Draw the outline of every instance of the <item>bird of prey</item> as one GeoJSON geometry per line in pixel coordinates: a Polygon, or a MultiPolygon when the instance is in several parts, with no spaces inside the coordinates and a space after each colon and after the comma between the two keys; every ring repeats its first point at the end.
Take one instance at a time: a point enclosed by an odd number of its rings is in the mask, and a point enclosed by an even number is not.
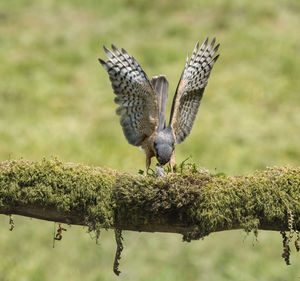
{"type": "Polygon", "coordinates": [[[215,55],[219,47],[218,43],[215,47],[215,37],[209,45],[208,37],[199,48],[199,42],[197,42],[190,59],[188,53],[185,66],[180,78],[173,101],[170,118],[169,125],[166,127],[165,116],[166,105],[169,85],[165,75],[154,76],[150,81],[136,59],[123,49],[119,50],[113,45],[111,45],[111,50],[103,46],[105,52],[107,56],[107,60],[98,59],[108,73],[112,87],[116,96],[114,100],[119,106],[116,111],[120,118],[120,123],[127,141],[134,146],[140,146],[146,155],[146,164],[147,172],[150,166],[152,157],[156,157],[158,161],[162,166],[169,162],[172,170],[175,164],[175,158],[174,153],[175,145],[182,143],[190,133],[211,71],[219,56],[215,55]]]}

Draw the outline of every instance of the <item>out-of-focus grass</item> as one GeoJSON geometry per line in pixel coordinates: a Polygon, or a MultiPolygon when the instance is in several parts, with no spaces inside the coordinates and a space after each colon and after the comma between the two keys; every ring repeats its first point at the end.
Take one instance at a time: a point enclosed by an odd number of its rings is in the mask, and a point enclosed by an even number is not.
{"type": "MultiPolygon", "coordinates": [[[[196,41],[215,36],[221,44],[221,56],[214,68],[191,136],[176,149],[178,163],[190,155],[195,162],[210,169],[232,174],[243,173],[274,165],[300,165],[300,94],[300,59],[299,55],[300,5],[299,0],[261,1],[195,1],[159,1],[115,0],[107,1],[51,0],[27,1],[11,0],[0,2],[0,160],[23,157],[32,160],[55,156],[63,160],[110,167],[132,172],[144,167],[144,155],[136,148],[126,143],[114,112],[113,94],[106,74],[97,61],[97,57],[105,57],[100,45],[113,43],[126,49],[137,58],[148,75],[166,74],[170,83],[169,106],[183,67],[187,51],[191,52],[196,41]]],[[[121,280],[294,280],[300,276],[298,256],[292,256],[292,266],[286,267],[281,257],[281,243],[278,233],[261,233],[257,244],[251,236],[245,240],[242,231],[213,234],[204,240],[187,244],[180,243],[180,237],[176,235],[126,233],[121,280]]],[[[10,234],[6,228],[7,218],[1,217],[0,247],[3,257],[0,263],[0,280],[110,280],[113,275],[111,269],[114,247],[112,232],[104,232],[99,247],[95,246],[83,228],[71,227],[53,251],[51,241],[53,224],[18,218],[15,231],[10,234]]]]}

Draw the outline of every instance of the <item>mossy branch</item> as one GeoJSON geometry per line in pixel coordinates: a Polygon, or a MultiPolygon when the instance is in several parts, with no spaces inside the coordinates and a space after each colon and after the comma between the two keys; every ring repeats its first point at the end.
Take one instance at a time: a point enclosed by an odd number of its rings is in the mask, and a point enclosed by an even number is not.
{"type": "Polygon", "coordinates": [[[170,174],[160,178],[122,173],[113,170],[60,162],[56,160],[33,162],[19,160],[17,161],[7,161],[0,163],[0,214],[16,214],[41,219],[70,224],[87,225],[90,230],[98,230],[104,228],[153,232],[167,232],[180,233],[184,235],[185,240],[198,239],[207,235],[212,232],[235,229],[244,229],[248,231],[259,229],[281,231],[289,230],[288,211],[293,214],[294,229],[300,229],[300,168],[275,167],[256,172],[251,175],[230,177],[213,175],[206,171],[198,171],[195,167],[183,169],[182,173],[170,174]]]}

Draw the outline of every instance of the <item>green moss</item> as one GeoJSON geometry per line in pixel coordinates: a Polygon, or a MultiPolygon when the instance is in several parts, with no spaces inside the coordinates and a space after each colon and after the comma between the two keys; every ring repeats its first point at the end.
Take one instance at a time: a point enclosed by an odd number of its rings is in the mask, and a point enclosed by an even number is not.
{"type": "Polygon", "coordinates": [[[118,220],[123,223],[136,225],[155,224],[180,224],[191,230],[184,233],[184,240],[197,239],[216,231],[229,229],[242,228],[247,232],[261,228],[287,229],[287,209],[291,210],[299,217],[295,222],[299,230],[299,224],[300,168],[271,168],[264,171],[259,171],[253,174],[240,177],[229,177],[212,175],[205,171],[195,173],[195,169],[193,165],[179,174],[169,174],[165,177],[158,179],[128,176],[120,176],[120,180],[116,185],[115,194],[117,202],[118,220]]]}
{"type": "Polygon", "coordinates": [[[67,217],[70,215],[70,223],[84,224],[98,233],[101,228],[108,228],[115,227],[121,229],[174,231],[182,233],[185,241],[202,238],[213,232],[217,231],[241,228],[247,232],[254,231],[256,234],[258,229],[266,229],[284,231],[292,228],[296,230],[300,230],[300,168],[276,167],[262,171],[258,171],[251,175],[231,177],[210,174],[207,170],[199,169],[194,165],[181,166],[178,173],[170,173],[163,177],[159,178],[121,173],[107,169],[88,167],[83,165],[65,164],[55,159],[38,162],[31,162],[23,160],[4,162],[0,164],[0,208],[7,213],[14,213],[14,209],[20,206],[31,208],[36,207],[48,210],[54,209],[67,217]],[[76,217],[78,221],[72,221],[76,217]],[[293,218],[291,223],[291,213],[293,218]]]}
{"type": "Polygon", "coordinates": [[[9,161],[1,163],[0,184],[0,205],[8,209],[12,210],[17,206],[28,206],[28,205],[46,208],[54,208],[63,214],[78,214],[86,220],[86,224],[95,229],[96,226],[109,228],[113,225],[113,208],[112,199],[114,179],[113,171],[97,168],[92,168],[80,165],[65,164],[57,160],[44,160],[40,162],[31,162],[23,160],[17,161],[9,161]]]}
{"type": "Polygon", "coordinates": [[[72,164],[65,164],[57,160],[44,160],[40,162],[31,162],[23,160],[5,162],[1,163],[0,184],[0,203],[3,208],[12,209],[16,206],[39,206],[45,208],[55,208],[63,214],[76,214],[84,218],[87,224],[94,229],[98,227],[111,227],[115,224],[122,225],[144,226],[153,224],[158,225],[166,225],[179,224],[193,230],[185,235],[197,238],[202,237],[214,231],[238,228],[244,228],[247,232],[261,227],[265,228],[276,225],[276,229],[283,230],[287,228],[287,210],[291,210],[295,215],[295,223],[299,229],[300,183],[299,168],[272,168],[249,175],[236,177],[215,176],[204,170],[197,171],[194,166],[188,166],[176,174],[169,174],[161,178],[148,177],[117,172],[108,169],[96,168],[72,164]]]}

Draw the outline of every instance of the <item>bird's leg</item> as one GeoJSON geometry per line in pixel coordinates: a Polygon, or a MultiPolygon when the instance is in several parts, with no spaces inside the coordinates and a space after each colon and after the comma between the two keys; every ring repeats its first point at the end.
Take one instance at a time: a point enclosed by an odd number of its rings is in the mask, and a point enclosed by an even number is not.
{"type": "Polygon", "coordinates": [[[173,168],[174,168],[176,164],[175,157],[175,151],[173,151],[171,155],[170,162],[171,173],[172,171],[173,173],[173,168]]]}
{"type": "Polygon", "coordinates": [[[149,154],[147,152],[146,157],[146,173],[148,176],[148,171],[151,164],[151,158],[149,154]]]}

